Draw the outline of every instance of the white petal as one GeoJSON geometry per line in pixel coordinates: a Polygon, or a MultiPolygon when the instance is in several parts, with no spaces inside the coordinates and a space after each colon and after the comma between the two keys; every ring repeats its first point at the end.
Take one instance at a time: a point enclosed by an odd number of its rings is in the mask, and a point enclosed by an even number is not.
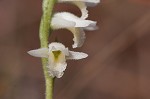
{"type": "Polygon", "coordinates": [[[81,47],[82,46],[84,42],[86,37],[85,38],[85,33],[83,29],[81,28],[67,28],[73,33],[74,39],[73,37],[74,44],[71,46],[74,48],[81,47]]]}
{"type": "Polygon", "coordinates": [[[60,2],[74,2],[72,1],[81,2],[94,3],[100,3],[100,0],[57,0],[60,2]]]}
{"type": "Polygon", "coordinates": [[[81,11],[82,14],[80,18],[82,19],[86,19],[88,16],[88,12],[87,7],[85,3],[86,2],[74,1],[72,2],[71,3],[76,5],[81,11]]]}
{"type": "Polygon", "coordinates": [[[93,25],[97,24],[96,23],[95,21],[87,20],[82,19],[76,16],[75,15],[68,12],[60,12],[62,13],[58,13],[54,16],[60,17],[65,20],[75,22],[75,27],[87,27],[93,25]]]}
{"type": "Polygon", "coordinates": [[[68,48],[65,48],[65,47],[62,43],[54,42],[50,44],[49,45],[49,52],[54,51],[60,50],[62,52],[66,55],[68,56],[69,54],[68,48]]]}
{"type": "Polygon", "coordinates": [[[60,16],[56,14],[55,13],[52,19],[51,24],[52,29],[60,29],[70,27],[74,27],[75,26],[75,22],[66,20],[60,16]]]}
{"type": "Polygon", "coordinates": [[[83,2],[87,4],[87,6],[94,6],[98,4],[99,2],[100,4],[100,0],[59,0],[57,1],[61,3],[62,2],[70,2],[68,3],[75,2],[83,2]]]}
{"type": "Polygon", "coordinates": [[[71,3],[76,5],[81,11],[82,15],[81,17],[82,19],[86,19],[88,17],[88,13],[87,6],[94,6],[98,4],[99,2],[100,4],[100,0],[58,0],[60,3],[65,2],[71,3]]]}
{"type": "MultiPolygon", "coordinates": [[[[67,27],[67,25],[64,25],[66,29],[70,30],[73,34],[74,36],[73,42],[74,40],[73,48],[80,47],[83,45],[85,38],[85,33],[83,29],[88,30],[95,30],[96,24],[97,22],[89,20],[85,20],[78,17],[70,13],[66,12],[60,12],[62,13],[57,13],[53,16],[57,18],[58,18],[58,21],[60,17],[61,20],[66,20],[66,22],[70,22],[75,23],[75,25],[73,24],[67,27]]],[[[64,24],[63,23],[59,23],[59,22],[54,23],[55,21],[52,22],[52,26],[54,29],[58,29],[59,26],[60,29],[60,24],[64,24]],[[58,23],[58,27],[57,26],[58,23]]],[[[65,46],[60,46],[62,47],[57,46],[57,48],[55,47],[57,49],[58,51],[58,49],[62,51],[66,53],[66,56],[68,51],[64,50],[64,51],[62,50],[65,49],[65,46]]],[[[52,46],[49,46],[49,50],[51,50],[54,45],[56,46],[57,44],[52,45],[51,43],[52,46]]],[[[62,25],[61,28],[64,28],[62,25]]],[[[56,19],[54,18],[53,18],[54,20],[56,19]]],[[[63,44],[58,44],[61,45],[63,44]]]]}
{"type": "Polygon", "coordinates": [[[49,44],[49,51],[51,51],[54,46],[57,50],[65,49],[65,46],[61,43],[55,42],[53,42],[49,44]]]}
{"type": "Polygon", "coordinates": [[[48,66],[49,71],[48,71],[50,76],[53,77],[61,78],[63,75],[67,65],[67,63],[63,63],[65,64],[57,64],[57,67],[53,68],[48,66]]]}
{"type": "Polygon", "coordinates": [[[85,0],[87,6],[92,6],[90,7],[96,6],[99,2],[100,4],[100,0],[85,0]]]}
{"type": "Polygon", "coordinates": [[[85,27],[82,29],[90,31],[97,30],[99,29],[98,25],[97,27],[96,24],[92,24],[91,26],[85,27]]]}
{"type": "Polygon", "coordinates": [[[86,2],[83,2],[79,0],[58,0],[60,3],[65,2],[70,3],[75,5],[81,10],[82,16],[79,18],[86,19],[88,16],[88,12],[87,7],[85,3],[86,2]]]}
{"type": "Polygon", "coordinates": [[[36,57],[42,57],[47,58],[48,56],[48,48],[41,48],[39,49],[28,51],[28,55],[29,54],[36,57]]]}
{"type": "Polygon", "coordinates": [[[59,78],[63,76],[64,73],[63,73],[65,70],[67,65],[65,57],[66,56],[62,53],[61,52],[57,59],[56,58],[52,52],[49,54],[48,67],[47,65],[49,72],[50,76],[59,78]]]}
{"type": "Polygon", "coordinates": [[[69,51],[70,53],[71,54],[67,57],[65,58],[68,59],[72,59],[77,60],[82,59],[88,57],[88,54],[80,52],[69,51]]]}

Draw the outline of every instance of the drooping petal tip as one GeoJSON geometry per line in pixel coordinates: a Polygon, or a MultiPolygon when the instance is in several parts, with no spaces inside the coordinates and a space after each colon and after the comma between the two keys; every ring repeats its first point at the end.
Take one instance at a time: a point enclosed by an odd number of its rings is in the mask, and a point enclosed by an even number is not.
{"type": "Polygon", "coordinates": [[[81,28],[69,28],[69,30],[73,33],[74,39],[73,37],[74,44],[71,46],[74,48],[81,47],[82,46],[84,42],[86,37],[85,34],[84,30],[81,28]]]}

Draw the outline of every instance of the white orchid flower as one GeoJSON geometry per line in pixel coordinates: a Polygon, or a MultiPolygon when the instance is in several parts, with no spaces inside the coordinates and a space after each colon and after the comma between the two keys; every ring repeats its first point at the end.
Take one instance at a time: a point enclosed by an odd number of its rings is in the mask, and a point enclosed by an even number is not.
{"type": "Polygon", "coordinates": [[[54,42],[50,44],[49,43],[49,48],[41,48],[34,50],[28,51],[29,54],[36,57],[41,57],[48,58],[48,62],[47,66],[49,71],[50,76],[53,77],[61,78],[63,75],[67,65],[66,60],[68,60],[72,59],[77,60],[85,58],[88,56],[87,54],[80,52],[69,51],[68,48],[66,48],[63,44],[55,42],[54,42]]]}
{"type": "Polygon", "coordinates": [[[63,2],[75,4],[81,11],[82,15],[81,17],[82,19],[86,19],[88,17],[88,13],[87,6],[94,6],[98,4],[99,2],[100,4],[100,0],[58,0],[58,2],[63,3],[63,2]]]}
{"type": "Polygon", "coordinates": [[[73,33],[74,37],[73,42],[74,40],[73,48],[80,47],[82,46],[86,37],[85,36],[84,28],[85,29],[87,30],[96,29],[96,23],[95,21],[87,20],[82,19],[76,16],[75,15],[68,12],[61,12],[59,13],[54,14],[53,19],[52,17],[51,25],[52,29],[56,30],[57,29],[62,29],[66,28],[67,29],[73,33]]]}

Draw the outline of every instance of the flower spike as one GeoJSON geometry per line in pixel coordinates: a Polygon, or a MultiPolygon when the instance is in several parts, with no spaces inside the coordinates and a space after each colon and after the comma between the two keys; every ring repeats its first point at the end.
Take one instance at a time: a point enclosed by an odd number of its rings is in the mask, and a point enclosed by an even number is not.
{"type": "Polygon", "coordinates": [[[88,13],[87,6],[94,6],[98,4],[99,2],[100,4],[100,0],[58,0],[58,2],[63,3],[63,2],[70,3],[75,5],[81,10],[82,16],[81,17],[82,19],[86,19],[88,17],[88,13]]]}
{"type": "Polygon", "coordinates": [[[54,42],[50,44],[49,43],[49,48],[41,48],[34,50],[29,51],[28,54],[29,54],[36,57],[43,57],[48,58],[48,63],[47,67],[49,71],[49,75],[52,77],[62,78],[60,77],[62,77],[67,66],[66,60],[68,60],[72,59],[77,60],[85,58],[88,56],[87,54],[80,52],[69,51],[68,48],[66,48],[63,44],[55,42],[54,42]]]}

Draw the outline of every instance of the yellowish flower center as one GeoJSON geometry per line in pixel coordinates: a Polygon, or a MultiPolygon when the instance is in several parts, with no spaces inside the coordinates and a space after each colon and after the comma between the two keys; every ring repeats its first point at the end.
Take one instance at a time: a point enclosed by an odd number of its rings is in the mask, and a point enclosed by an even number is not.
{"type": "Polygon", "coordinates": [[[58,60],[60,55],[61,55],[62,52],[59,50],[57,51],[52,51],[52,52],[54,56],[55,61],[57,61],[58,60]]]}

